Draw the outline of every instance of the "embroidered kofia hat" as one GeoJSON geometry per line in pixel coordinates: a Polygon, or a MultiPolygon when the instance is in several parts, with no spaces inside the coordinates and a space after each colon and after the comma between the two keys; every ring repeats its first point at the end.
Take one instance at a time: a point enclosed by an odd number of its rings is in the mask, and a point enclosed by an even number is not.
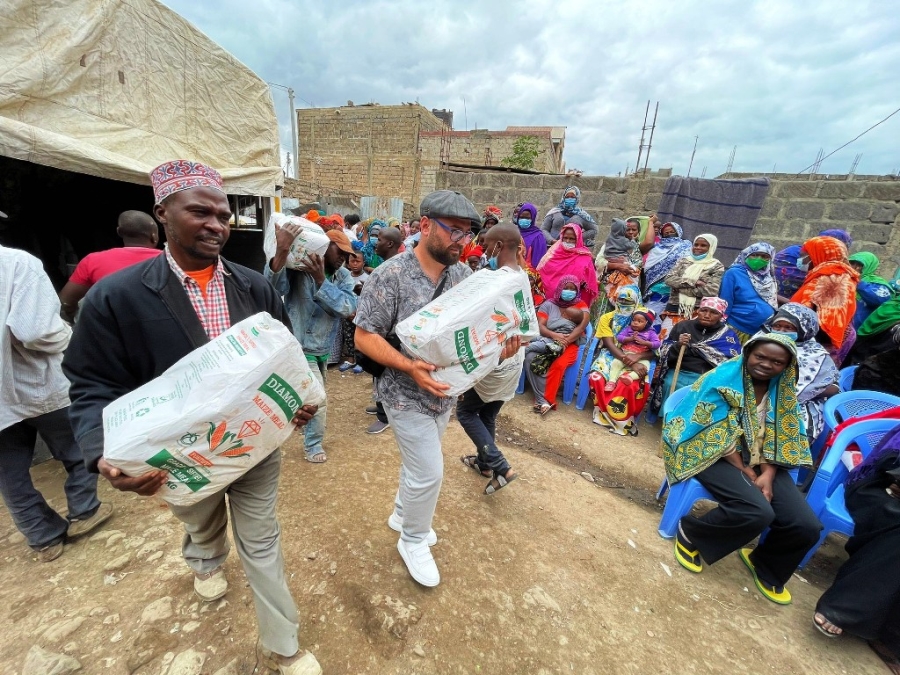
{"type": "Polygon", "coordinates": [[[218,171],[201,163],[187,160],[174,160],[160,165],[151,171],[150,176],[154,192],[156,205],[172,194],[195,187],[210,187],[224,192],[222,178],[218,171]]]}

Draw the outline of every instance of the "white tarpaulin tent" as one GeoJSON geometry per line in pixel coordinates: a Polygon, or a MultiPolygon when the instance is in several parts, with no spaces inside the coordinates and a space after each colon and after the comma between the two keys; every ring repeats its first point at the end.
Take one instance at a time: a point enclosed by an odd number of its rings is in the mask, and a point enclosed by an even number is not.
{"type": "Polygon", "coordinates": [[[0,5],[0,151],[0,155],[60,169],[139,184],[149,184],[149,170],[172,158],[203,161],[221,172],[230,193],[269,196],[283,182],[279,156],[277,123],[269,88],[255,74],[177,14],[154,0],[1,0],[0,5]]]}

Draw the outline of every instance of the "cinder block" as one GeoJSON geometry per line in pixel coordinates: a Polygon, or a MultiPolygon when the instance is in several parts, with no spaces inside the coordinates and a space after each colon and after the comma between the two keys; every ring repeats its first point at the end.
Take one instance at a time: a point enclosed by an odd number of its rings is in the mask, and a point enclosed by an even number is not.
{"type": "Polygon", "coordinates": [[[900,213],[900,205],[875,205],[868,220],[877,223],[894,223],[900,213]]]}
{"type": "Polygon", "coordinates": [[[785,202],[783,199],[774,198],[771,194],[766,197],[763,206],[758,216],[766,218],[777,218],[781,212],[785,202]]]}
{"type": "Polygon", "coordinates": [[[853,201],[839,201],[831,204],[828,213],[829,220],[847,220],[856,221],[868,219],[872,211],[872,204],[869,202],[853,201]]]}
{"type": "Polygon", "coordinates": [[[819,184],[819,181],[772,181],[774,184],[768,193],[778,197],[795,199],[798,198],[810,198],[816,196],[819,184]]]}
{"type": "Polygon", "coordinates": [[[514,178],[513,187],[521,189],[540,189],[542,186],[542,182],[543,176],[539,175],[525,174],[514,174],[514,178]]]}
{"type": "Polygon", "coordinates": [[[813,220],[821,218],[824,214],[825,208],[825,203],[817,200],[792,200],[787,203],[784,208],[783,215],[784,219],[792,219],[813,220]]]}
{"type": "Polygon", "coordinates": [[[865,183],[864,196],[869,199],[900,202],[900,179],[896,180],[869,182],[865,183]]]}
{"type": "Polygon", "coordinates": [[[858,198],[862,196],[865,185],[863,182],[845,181],[823,181],[820,185],[817,195],[819,198],[832,199],[849,199],[858,198]]]}

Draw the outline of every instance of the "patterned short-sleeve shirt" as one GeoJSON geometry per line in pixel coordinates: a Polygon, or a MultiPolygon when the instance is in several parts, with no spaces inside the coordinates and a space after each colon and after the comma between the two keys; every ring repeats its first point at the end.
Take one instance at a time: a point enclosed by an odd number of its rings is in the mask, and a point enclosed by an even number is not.
{"type": "MultiPolygon", "coordinates": [[[[366,331],[386,337],[391,332],[396,324],[413,314],[430,302],[442,280],[446,278],[442,292],[446,291],[459,283],[472,272],[468,266],[458,263],[445,268],[437,283],[433,282],[423,270],[414,252],[410,251],[396,255],[377,267],[370,275],[362,290],[354,323],[366,331]]],[[[450,397],[436,397],[420,389],[411,377],[401,372],[388,368],[377,380],[377,398],[383,405],[400,410],[410,410],[436,417],[450,409],[454,400],[450,397]]]]}

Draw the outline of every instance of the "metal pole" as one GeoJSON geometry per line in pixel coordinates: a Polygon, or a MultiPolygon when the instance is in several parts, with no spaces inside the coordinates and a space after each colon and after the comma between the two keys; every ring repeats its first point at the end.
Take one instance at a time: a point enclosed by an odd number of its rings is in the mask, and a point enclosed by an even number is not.
{"type": "Polygon", "coordinates": [[[643,171],[643,175],[646,176],[650,153],[652,146],[653,137],[655,130],[658,112],[659,102],[656,103],[654,116],[652,125],[650,128],[650,136],[647,145],[647,153],[645,157],[644,167],[643,171]]]}
{"type": "Polygon", "coordinates": [[[695,142],[690,161],[689,166],[687,173],[687,177],[690,177],[691,170],[695,155],[698,140],[699,136],[695,136],[695,142]]]}
{"type": "Polygon", "coordinates": [[[293,148],[292,150],[294,154],[294,178],[299,180],[299,150],[297,130],[297,121],[294,100],[294,91],[292,88],[288,88],[288,92],[291,115],[291,121],[293,148]]]}

